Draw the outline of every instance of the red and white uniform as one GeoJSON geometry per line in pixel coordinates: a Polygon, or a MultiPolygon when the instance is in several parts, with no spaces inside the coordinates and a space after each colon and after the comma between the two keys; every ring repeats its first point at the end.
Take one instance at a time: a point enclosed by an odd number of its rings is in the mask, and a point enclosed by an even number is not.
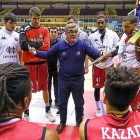
{"type": "MultiPolygon", "coordinates": [[[[122,59],[121,67],[122,65],[123,67],[126,66],[127,68],[131,68],[138,69],[140,68],[140,62],[137,61],[135,53],[135,45],[133,44],[129,41],[131,39],[124,33],[119,43],[118,57],[120,61],[121,57],[122,59]]],[[[137,95],[134,100],[132,104],[131,102],[131,105],[137,105],[137,103],[139,104],[140,97],[138,96],[140,96],[139,91],[138,91],[137,95]]],[[[140,111],[139,108],[138,111],[140,111]]]]}
{"type": "Polygon", "coordinates": [[[34,28],[31,24],[30,22],[30,24],[22,25],[20,31],[20,41],[21,47],[23,51],[23,62],[27,63],[31,64],[30,63],[40,62],[47,61],[42,59],[37,58],[32,54],[28,51],[28,45],[30,45],[30,46],[35,48],[40,51],[46,51],[50,49],[50,42],[48,29],[41,25],[37,28],[34,28]]]}
{"type": "MultiPolygon", "coordinates": [[[[104,51],[110,52],[114,51],[119,44],[118,41],[119,43],[119,38],[117,34],[111,30],[110,30],[106,28],[105,34],[103,39],[103,43],[102,44],[101,38],[100,38],[102,34],[99,33],[99,31],[97,31],[89,36],[89,43],[90,45],[98,50],[102,51],[106,50],[104,51]]],[[[104,86],[105,76],[105,69],[113,65],[114,63],[114,61],[112,57],[110,57],[105,61],[105,65],[103,66],[102,67],[101,63],[95,64],[93,70],[93,78],[92,76],[93,82],[93,87],[96,88],[102,88],[104,86]]]]}
{"type": "MultiPolygon", "coordinates": [[[[97,48],[95,49],[102,51],[100,50],[104,51],[104,50],[108,52],[112,52],[119,44],[119,38],[117,34],[111,30],[110,30],[106,28],[105,35],[103,40],[103,44],[100,38],[101,36],[102,35],[98,32],[100,31],[97,31],[89,36],[89,42],[92,47],[97,48]]],[[[114,62],[112,57],[108,58],[105,62],[105,65],[103,66],[102,67],[101,63],[95,64],[96,66],[97,67],[101,69],[104,69],[110,67],[114,62]]]]}
{"type": "Polygon", "coordinates": [[[40,24],[38,28],[34,28],[31,24],[22,25],[20,31],[20,42],[21,48],[23,51],[23,60],[24,64],[30,72],[30,76],[32,83],[32,92],[35,93],[35,92],[43,90],[44,91],[48,89],[48,75],[47,60],[38,58],[34,56],[34,55],[30,53],[28,49],[28,45],[35,48],[40,51],[46,51],[50,49],[50,42],[48,29],[41,25],[40,24]]]}
{"type": "Polygon", "coordinates": [[[6,122],[0,123],[0,140],[44,140],[46,130],[47,129],[42,126],[39,126],[33,123],[22,120],[18,118],[16,118],[6,122]]]}
{"type": "Polygon", "coordinates": [[[115,117],[113,114],[109,114],[96,118],[90,120],[85,123],[85,140],[104,140],[102,139],[108,140],[106,139],[114,140],[118,140],[118,139],[122,140],[126,139],[125,140],[131,139],[132,140],[140,140],[140,112],[129,112],[127,115],[127,116],[121,118],[115,117]]]}
{"type": "Polygon", "coordinates": [[[13,31],[9,32],[11,31],[8,31],[4,28],[0,30],[0,64],[6,63],[10,62],[19,63],[19,53],[21,50],[19,40],[19,34],[17,32],[13,31]]]}
{"type": "Polygon", "coordinates": [[[128,40],[128,41],[126,44],[127,35],[125,34],[124,33],[119,43],[119,49],[118,51],[119,61],[122,57],[122,61],[121,66],[126,66],[128,68],[132,68],[136,69],[140,68],[140,62],[137,61],[135,53],[135,45],[133,44],[128,40]]]}

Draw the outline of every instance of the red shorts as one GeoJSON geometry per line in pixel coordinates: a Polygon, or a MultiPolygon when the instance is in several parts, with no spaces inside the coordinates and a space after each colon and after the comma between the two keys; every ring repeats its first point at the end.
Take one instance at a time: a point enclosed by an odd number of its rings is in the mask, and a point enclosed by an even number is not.
{"type": "Polygon", "coordinates": [[[32,92],[35,93],[35,92],[43,90],[44,91],[48,89],[48,72],[47,63],[43,63],[45,64],[30,65],[25,65],[29,71],[30,72],[30,76],[32,83],[32,92]]]}
{"type": "Polygon", "coordinates": [[[105,69],[101,69],[97,67],[94,65],[93,66],[93,74],[92,78],[93,84],[93,88],[102,88],[104,86],[105,78],[105,69]]]}

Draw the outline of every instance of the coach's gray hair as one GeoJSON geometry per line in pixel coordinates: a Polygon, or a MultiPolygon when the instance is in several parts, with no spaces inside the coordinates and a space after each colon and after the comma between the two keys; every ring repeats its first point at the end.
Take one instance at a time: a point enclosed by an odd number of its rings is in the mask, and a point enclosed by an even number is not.
{"type": "Polygon", "coordinates": [[[73,23],[69,23],[71,24],[67,24],[65,27],[65,32],[67,32],[68,28],[77,27],[78,28],[77,24],[73,23]]]}
{"type": "Polygon", "coordinates": [[[41,13],[39,8],[37,7],[33,7],[29,10],[29,14],[30,16],[34,15],[41,16],[41,13]]]}

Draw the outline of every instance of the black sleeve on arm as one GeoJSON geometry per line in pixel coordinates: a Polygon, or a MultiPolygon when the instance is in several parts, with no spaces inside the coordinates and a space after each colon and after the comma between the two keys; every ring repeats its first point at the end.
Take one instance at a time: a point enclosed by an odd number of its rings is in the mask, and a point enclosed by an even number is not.
{"type": "Polygon", "coordinates": [[[46,129],[48,128],[44,127],[42,135],[41,140],[44,140],[46,132],[46,129]]]}
{"type": "Polygon", "coordinates": [[[32,46],[30,47],[38,48],[44,44],[40,41],[35,43],[29,43],[28,41],[28,45],[32,46]]]}
{"type": "Polygon", "coordinates": [[[26,35],[26,33],[23,27],[22,27],[20,31],[20,33],[19,37],[21,49],[24,51],[27,51],[28,49],[28,45],[32,46],[30,47],[38,48],[44,44],[41,42],[32,43],[28,42],[26,35]]]}
{"type": "Polygon", "coordinates": [[[115,57],[118,53],[119,46],[117,46],[115,50],[112,52],[111,51],[112,57],[115,57]]]}

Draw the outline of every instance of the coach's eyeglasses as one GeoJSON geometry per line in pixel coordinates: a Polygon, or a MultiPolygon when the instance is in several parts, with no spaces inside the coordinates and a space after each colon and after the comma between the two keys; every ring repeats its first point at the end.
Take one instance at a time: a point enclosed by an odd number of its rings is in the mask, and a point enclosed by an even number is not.
{"type": "Polygon", "coordinates": [[[77,34],[78,34],[78,31],[68,31],[70,32],[66,32],[69,33],[70,35],[77,34]]]}

